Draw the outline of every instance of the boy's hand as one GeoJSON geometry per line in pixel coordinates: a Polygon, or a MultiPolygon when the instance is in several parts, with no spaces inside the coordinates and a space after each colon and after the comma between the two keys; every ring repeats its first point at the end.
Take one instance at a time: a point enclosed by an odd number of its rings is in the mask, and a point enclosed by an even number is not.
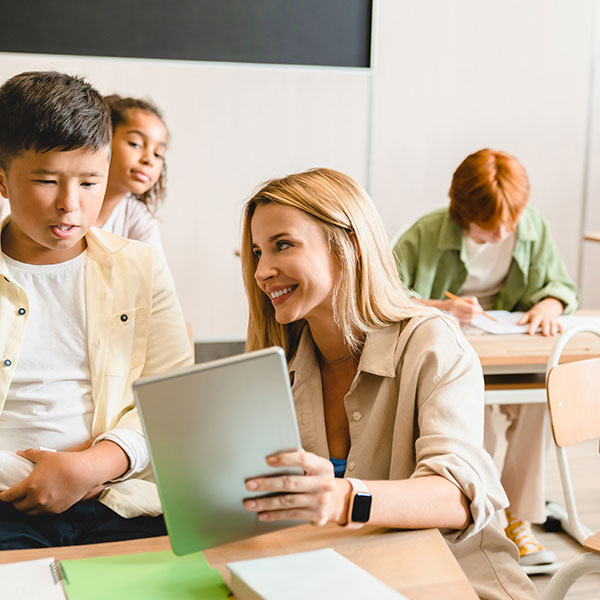
{"type": "Polygon", "coordinates": [[[482,314],[483,310],[476,297],[460,297],[457,299],[450,299],[442,301],[443,309],[457,317],[461,326],[466,326],[471,324],[474,318],[482,314]]]}
{"type": "Polygon", "coordinates": [[[78,501],[91,499],[97,496],[104,487],[104,483],[121,476],[129,469],[129,460],[126,454],[118,444],[108,440],[103,440],[91,448],[80,451],[53,452],[31,449],[16,453],[36,464],[34,469],[27,478],[10,488],[0,493],[0,501],[11,502],[16,509],[34,515],[45,513],[62,513],[78,501]]]}
{"type": "Polygon", "coordinates": [[[34,449],[29,449],[16,453],[36,464],[33,470],[27,478],[5,491],[0,493],[0,501],[11,502],[16,509],[31,515],[36,515],[44,513],[62,513],[85,496],[98,484],[93,464],[85,452],[53,452],[34,449]]]}
{"type": "Polygon", "coordinates": [[[543,336],[552,336],[562,332],[563,328],[557,320],[559,316],[563,313],[564,308],[562,302],[554,298],[549,297],[542,300],[536,304],[527,312],[523,316],[517,324],[521,324],[531,323],[527,334],[534,335],[538,328],[541,327],[543,336]]]}

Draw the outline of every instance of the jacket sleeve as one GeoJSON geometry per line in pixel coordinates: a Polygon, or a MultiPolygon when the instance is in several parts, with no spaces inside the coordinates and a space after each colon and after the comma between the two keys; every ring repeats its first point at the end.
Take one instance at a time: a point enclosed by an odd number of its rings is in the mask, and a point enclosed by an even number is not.
{"type": "Polygon", "coordinates": [[[530,267],[530,277],[533,281],[538,279],[543,282],[543,286],[534,292],[529,299],[532,306],[547,297],[552,297],[561,301],[565,306],[564,313],[570,313],[577,309],[579,301],[578,289],[568,275],[566,268],[555,244],[546,221],[540,217],[540,238],[534,245],[530,267]]]}
{"type": "Polygon", "coordinates": [[[466,528],[458,531],[450,530],[443,532],[449,541],[463,540],[482,530],[496,512],[508,504],[497,470],[490,456],[483,448],[483,420],[484,416],[483,379],[480,363],[475,352],[455,326],[442,317],[429,318],[415,330],[407,347],[407,358],[411,356],[404,368],[415,369],[417,392],[416,402],[418,433],[415,443],[416,467],[411,477],[439,475],[456,485],[470,502],[471,519],[466,528]]]}
{"type": "Polygon", "coordinates": [[[404,233],[400,237],[393,248],[393,252],[396,265],[401,281],[412,297],[420,298],[419,294],[413,290],[416,278],[416,271],[419,260],[419,253],[421,237],[418,226],[412,226],[404,233]]]}

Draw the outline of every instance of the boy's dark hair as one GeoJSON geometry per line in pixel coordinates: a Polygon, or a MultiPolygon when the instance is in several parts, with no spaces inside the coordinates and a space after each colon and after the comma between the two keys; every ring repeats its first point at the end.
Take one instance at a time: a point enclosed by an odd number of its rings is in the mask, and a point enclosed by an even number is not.
{"type": "Polygon", "coordinates": [[[6,169],[12,160],[27,151],[45,152],[54,149],[67,151],[85,147],[95,151],[109,145],[111,140],[111,127],[109,110],[101,94],[81,78],[51,71],[41,72],[26,72],[13,76],[0,87],[0,166],[6,169]]]}
{"type": "MultiPolygon", "coordinates": [[[[113,132],[127,121],[127,113],[131,110],[140,110],[154,115],[160,119],[164,125],[164,119],[161,112],[155,104],[148,100],[130,97],[123,97],[117,94],[111,94],[104,98],[110,109],[113,132]]],[[[163,161],[163,166],[159,178],[154,186],[143,194],[135,195],[135,198],[145,204],[152,214],[155,214],[157,210],[163,202],[166,196],[166,161],[163,161]]]]}

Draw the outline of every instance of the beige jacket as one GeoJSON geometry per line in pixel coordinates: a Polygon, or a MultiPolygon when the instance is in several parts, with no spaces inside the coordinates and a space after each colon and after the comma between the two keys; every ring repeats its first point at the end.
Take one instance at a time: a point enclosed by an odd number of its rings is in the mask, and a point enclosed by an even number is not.
{"type": "MultiPolygon", "coordinates": [[[[151,247],[143,243],[127,240],[94,228],[86,236],[85,294],[86,302],[88,353],[95,410],[92,425],[92,436],[117,427],[129,427],[143,434],[141,424],[134,403],[131,385],[136,378],[172,371],[193,364],[192,351],[182,313],[170,279],[163,264],[151,247]]],[[[3,407],[12,378],[28,316],[28,301],[25,292],[11,280],[3,257],[0,252],[0,414],[3,407]],[[19,315],[19,308],[25,308],[25,315],[19,315]]],[[[108,486],[99,500],[123,517],[128,518],[144,515],[158,515],[163,511],[149,466],[137,476],[108,486]]]]}
{"type": "MultiPolygon", "coordinates": [[[[494,521],[495,512],[508,504],[495,465],[483,447],[483,376],[477,355],[456,327],[445,318],[432,314],[393,325],[368,334],[360,359],[357,374],[345,399],[350,439],[346,476],[369,480],[403,479],[437,474],[454,483],[470,501],[471,523],[462,531],[443,531],[450,546],[480,597],[492,600],[507,598],[529,600],[536,597],[536,590],[517,564],[518,552],[494,521]]],[[[324,415],[320,372],[309,330],[306,326],[295,355],[289,364],[293,393],[303,448],[322,457],[329,457],[324,415]]]]}

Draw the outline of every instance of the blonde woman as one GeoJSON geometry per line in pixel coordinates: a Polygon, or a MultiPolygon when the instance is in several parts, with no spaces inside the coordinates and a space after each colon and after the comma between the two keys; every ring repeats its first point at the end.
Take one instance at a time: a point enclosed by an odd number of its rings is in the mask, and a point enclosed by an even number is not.
{"type": "Polygon", "coordinates": [[[305,519],[320,525],[331,522],[353,529],[368,524],[397,528],[441,528],[481,599],[535,599],[535,590],[518,566],[516,549],[491,518],[507,502],[490,456],[482,450],[483,419],[482,376],[477,356],[456,327],[433,309],[413,304],[403,291],[380,217],[364,190],[348,176],[329,169],[317,169],[268,182],[245,206],[241,255],[244,279],[249,299],[248,350],[280,345],[287,353],[293,393],[304,450],[267,457],[268,465],[301,467],[306,475],[251,479],[246,483],[249,490],[281,495],[249,500],[245,506],[262,520],[305,519]]]}

